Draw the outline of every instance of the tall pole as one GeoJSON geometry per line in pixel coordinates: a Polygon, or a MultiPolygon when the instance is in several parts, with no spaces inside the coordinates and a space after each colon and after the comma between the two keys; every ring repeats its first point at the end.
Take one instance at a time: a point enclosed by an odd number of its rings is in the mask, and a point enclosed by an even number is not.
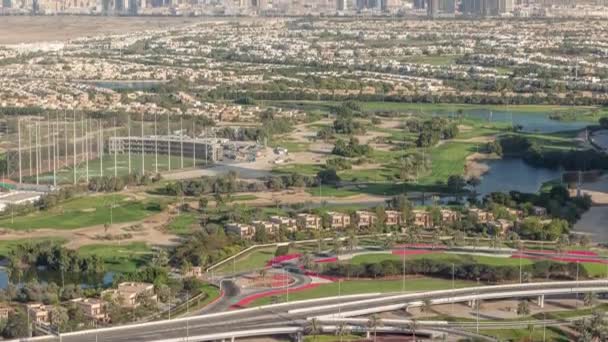
{"type": "Polygon", "coordinates": [[[157,115],[155,111],[154,116],[154,126],[155,146],[155,174],[158,174],[158,142],[157,123],[157,115]]]}
{"type": "Polygon", "coordinates": [[[89,132],[89,121],[86,117],[85,120],[85,148],[85,155],[86,175],[86,179],[87,185],[89,182],[89,132]]]}
{"type": "Polygon", "coordinates": [[[196,121],[197,120],[193,119],[193,131],[192,135],[193,135],[192,139],[193,158],[193,166],[195,169],[197,165],[196,160],[196,135],[197,137],[196,130],[196,121]]]}
{"type": "Polygon", "coordinates": [[[39,145],[39,124],[40,123],[36,122],[35,127],[35,135],[36,155],[36,183],[38,186],[39,182],[40,162],[41,161],[39,145]]]}
{"type": "Polygon", "coordinates": [[[49,114],[47,122],[47,171],[50,172],[51,170],[51,144],[51,125],[50,114],[49,114]]]}
{"type": "Polygon", "coordinates": [[[128,157],[128,173],[130,174],[132,173],[131,162],[131,130],[130,128],[131,124],[130,119],[130,115],[128,115],[128,157]]]}
{"type": "Polygon", "coordinates": [[[20,117],[17,121],[18,127],[18,151],[19,177],[19,182],[21,185],[22,181],[22,177],[21,160],[21,140],[20,117]]]}
{"type": "Polygon", "coordinates": [[[57,146],[58,142],[57,139],[58,129],[59,131],[58,124],[59,126],[58,120],[59,114],[56,114],[55,127],[54,125],[53,134],[53,184],[55,188],[57,185],[57,146]]]}
{"type": "Polygon", "coordinates": [[[183,136],[184,138],[183,129],[183,119],[181,115],[180,117],[180,168],[182,169],[184,168],[183,153],[183,136]]]}
{"type": "Polygon", "coordinates": [[[171,161],[172,157],[171,144],[171,140],[170,121],[169,114],[167,114],[167,134],[168,140],[167,138],[168,144],[168,170],[171,171],[171,161]]]}
{"type": "Polygon", "coordinates": [[[144,151],[145,153],[144,134],[144,114],[142,111],[141,118],[141,154],[142,162],[141,160],[142,165],[141,174],[144,175],[145,173],[145,156],[144,151]]]}
{"type": "Polygon", "coordinates": [[[114,176],[116,179],[117,175],[117,147],[116,124],[116,120],[114,120],[114,160],[114,176]]]}
{"type": "Polygon", "coordinates": [[[31,131],[31,127],[28,123],[27,127],[28,129],[28,138],[29,162],[28,175],[29,173],[30,177],[33,169],[32,158],[32,140],[31,131]]]}
{"type": "MultiPolygon", "coordinates": [[[[85,127],[85,122],[84,113],[85,112],[81,113],[81,124],[80,122],[81,130],[81,150],[82,156],[80,157],[86,159],[86,146],[85,127]]],[[[85,172],[85,178],[86,176],[86,170],[85,172]]],[[[85,168],[86,166],[86,161],[85,163],[85,168]]]]}
{"type": "Polygon", "coordinates": [[[100,177],[103,177],[103,147],[104,149],[103,142],[104,144],[103,135],[103,130],[102,121],[100,120],[98,121],[99,129],[99,142],[98,147],[99,151],[100,169],[100,177]]]}
{"type": "Polygon", "coordinates": [[[67,113],[68,112],[64,111],[64,158],[65,167],[67,167],[69,165],[68,160],[68,130],[67,113]]]}
{"type": "Polygon", "coordinates": [[[76,127],[76,117],[75,110],[74,108],[73,115],[73,182],[75,185],[77,181],[76,176],[76,127]]]}

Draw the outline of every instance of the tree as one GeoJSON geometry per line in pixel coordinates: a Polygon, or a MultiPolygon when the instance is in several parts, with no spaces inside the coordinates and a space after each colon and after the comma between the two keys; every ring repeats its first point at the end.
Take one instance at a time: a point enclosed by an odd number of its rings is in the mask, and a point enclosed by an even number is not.
{"type": "Polygon", "coordinates": [[[12,338],[29,337],[31,333],[27,324],[28,320],[25,310],[20,308],[16,308],[13,312],[9,313],[8,319],[4,328],[2,332],[2,336],[6,338],[12,338]]]}
{"type": "Polygon", "coordinates": [[[169,261],[169,259],[166,250],[165,250],[161,248],[157,250],[152,259],[152,263],[155,265],[162,267],[166,267],[169,261]]]}
{"type": "Polygon", "coordinates": [[[319,324],[318,319],[313,317],[313,318],[308,321],[305,330],[305,334],[314,336],[313,337],[313,341],[316,341],[317,339],[318,334],[321,332],[319,324]]]}
{"type": "Polygon", "coordinates": [[[597,301],[597,295],[593,292],[587,292],[589,293],[585,293],[583,300],[584,304],[584,306],[589,307],[594,306],[597,301]]]}
{"type": "Polygon", "coordinates": [[[464,178],[460,175],[451,175],[448,177],[447,184],[448,188],[450,192],[454,193],[458,193],[462,192],[466,185],[466,182],[464,178]]]}
{"type": "Polygon", "coordinates": [[[528,316],[530,313],[530,309],[528,301],[524,300],[523,300],[519,302],[517,308],[517,314],[520,316],[528,316]]]}
{"type": "Polygon", "coordinates": [[[335,169],[322,169],[324,170],[320,170],[317,174],[317,178],[321,184],[325,184],[334,185],[340,182],[340,178],[337,174],[335,169]]]}
{"type": "Polygon", "coordinates": [[[347,240],[347,244],[348,248],[351,253],[357,248],[358,242],[358,238],[354,232],[354,231],[351,230],[349,233],[348,239],[347,240]]]}
{"type": "Polygon", "coordinates": [[[56,305],[52,307],[51,313],[50,315],[52,319],[52,323],[59,331],[63,331],[68,323],[69,322],[69,318],[67,309],[61,306],[57,305],[56,305]]]}
{"type": "Polygon", "coordinates": [[[481,180],[479,177],[473,176],[467,180],[467,184],[472,187],[475,194],[477,193],[477,187],[481,184],[481,180]]]}
{"type": "Polygon", "coordinates": [[[428,313],[432,311],[432,304],[431,300],[427,298],[428,299],[424,299],[421,307],[420,308],[420,312],[423,313],[428,313]]]}
{"type": "Polygon", "coordinates": [[[374,314],[369,318],[368,323],[368,328],[372,330],[373,332],[374,337],[374,341],[376,341],[376,338],[377,328],[383,325],[381,318],[378,315],[374,314]]]}
{"type": "Polygon", "coordinates": [[[314,266],[314,260],[311,254],[307,252],[301,255],[300,260],[301,265],[306,269],[312,269],[314,266]]]}

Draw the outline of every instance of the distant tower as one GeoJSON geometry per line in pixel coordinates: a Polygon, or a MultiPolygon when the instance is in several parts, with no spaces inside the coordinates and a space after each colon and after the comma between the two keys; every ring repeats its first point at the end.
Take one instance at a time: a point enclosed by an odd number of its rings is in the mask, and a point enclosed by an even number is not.
{"type": "Polygon", "coordinates": [[[427,5],[427,14],[428,18],[433,19],[437,17],[439,4],[439,0],[428,0],[427,5]]]}
{"type": "Polygon", "coordinates": [[[344,11],[348,10],[348,7],[347,0],[337,0],[336,7],[337,11],[344,11]]]}

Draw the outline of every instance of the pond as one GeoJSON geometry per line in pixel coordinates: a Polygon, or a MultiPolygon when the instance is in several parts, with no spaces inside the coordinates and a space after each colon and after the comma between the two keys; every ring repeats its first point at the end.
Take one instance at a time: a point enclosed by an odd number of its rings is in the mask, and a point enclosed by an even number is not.
{"type": "Polygon", "coordinates": [[[536,193],[544,182],[561,178],[561,172],[557,170],[533,167],[527,164],[521,158],[504,158],[506,159],[488,160],[484,161],[489,167],[489,171],[481,177],[481,183],[477,188],[477,192],[482,196],[492,192],[503,192],[516,191],[530,193],[536,193]]]}
{"type": "MultiPolygon", "coordinates": [[[[115,273],[113,272],[106,272],[102,274],[65,273],[64,276],[65,284],[80,284],[80,286],[84,288],[93,287],[106,287],[112,284],[115,273]]],[[[62,285],[61,272],[49,271],[41,269],[31,269],[23,274],[21,278],[21,282],[24,283],[31,280],[36,279],[40,282],[53,282],[60,286],[62,285]]],[[[8,275],[5,268],[0,268],[0,289],[5,289],[8,285],[8,275]]],[[[13,283],[17,283],[18,279],[12,279],[13,283]]]]}
{"type": "MultiPolygon", "coordinates": [[[[593,122],[577,121],[561,121],[553,120],[548,117],[552,113],[524,112],[518,111],[513,113],[507,109],[501,110],[490,110],[481,108],[479,109],[466,110],[464,114],[466,118],[472,118],[482,120],[488,122],[512,122],[514,126],[519,125],[523,127],[522,131],[527,132],[552,133],[557,132],[582,129],[593,122]]],[[[439,112],[434,114],[445,115],[453,115],[453,113],[439,112]]]]}

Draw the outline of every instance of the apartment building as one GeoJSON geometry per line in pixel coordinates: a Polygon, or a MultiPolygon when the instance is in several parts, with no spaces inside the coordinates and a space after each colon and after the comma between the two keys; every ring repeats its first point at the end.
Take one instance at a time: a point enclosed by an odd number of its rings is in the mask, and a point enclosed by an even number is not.
{"type": "Polygon", "coordinates": [[[296,223],[299,229],[317,229],[317,230],[321,228],[321,224],[322,222],[321,217],[311,214],[301,213],[296,216],[296,223]]]}
{"type": "Polygon", "coordinates": [[[331,228],[336,229],[342,229],[346,228],[350,225],[351,221],[350,216],[347,214],[342,213],[338,212],[330,212],[326,213],[328,214],[330,220],[330,224],[331,228]]]}
{"type": "Polygon", "coordinates": [[[373,213],[372,212],[359,210],[355,212],[355,216],[357,225],[360,228],[369,227],[373,225],[377,220],[377,216],[373,213]]]}
{"type": "Polygon", "coordinates": [[[137,299],[140,295],[148,294],[154,300],[158,299],[154,293],[154,285],[152,284],[140,282],[124,282],[117,285],[117,289],[113,289],[107,290],[102,292],[102,297],[109,294],[113,300],[120,300],[121,305],[125,307],[135,308],[139,306],[137,299]]]}
{"type": "Polygon", "coordinates": [[[104,322],[110,318],[109,317],[106,311],[106,307],[105,302],[99,299],[93,298],[77,298],[70,301],[74,303],[81,309],[85,316],[93,320],[104,322]]]}
{"type": "Polygon", "coordinates": [[[385,213],[386,216],[385,225],[390,226],[398,225],[402,223],[402,214],[398,211],[390,210],[386,210],[385,213]]]}
{"type": "Polygon", "coordinates": [[[260,228],[264,228],[267,234],[273,235],[277,233],[279,228],[279,224],[272,222],[268,221],[256,220],[251,222],[255,227],[256,229],[260,228]]]}
{"type": "Polygon", "coordinates": [[[482,223],[486,223],[494,220],[494,216],[491,212],[477,208],[470,208],[468,212],[477,222],[482,223]]]}
{"type": "Polygon", "coordinates": [[[232,233],[240,236],[241,238],[246,239],[252,239],[255,234],[255,227],[256,226],[239,223],[228,223],[225,227],[225,231],[228,233],[232,233]]]}
{"type": "Polygon", "coordinates": [[[29,317],[31,321],[36,323],[43,324],[51,324],[51,305],[45,305],[41,303],[30,303],[26,305],[26,310],[29,317]]]}
{"type": "Polygon", "coordinates": [[[441,209],[440,211],[442,223],[453,223],[458,221],[459,220],[459,216],[458,212],[455,211],[450,209],[441,209]]]}
{"type": "Polygon", "coordinates": [[[291,231],[296,231],[297,229],[297,223],[295,218],[292,218],[284,216],[271,216],[270,219],[271,222],[284,227],[288,230],[291,231]]]}
{"type": "Polygon", "coordinates": [[[412,211],[413,220],[413,224],[416,226],[424,228],[430,228],[433,226],[432,217],[430,213],[425,210],[424,210],[417,209],[412,211]]]}

